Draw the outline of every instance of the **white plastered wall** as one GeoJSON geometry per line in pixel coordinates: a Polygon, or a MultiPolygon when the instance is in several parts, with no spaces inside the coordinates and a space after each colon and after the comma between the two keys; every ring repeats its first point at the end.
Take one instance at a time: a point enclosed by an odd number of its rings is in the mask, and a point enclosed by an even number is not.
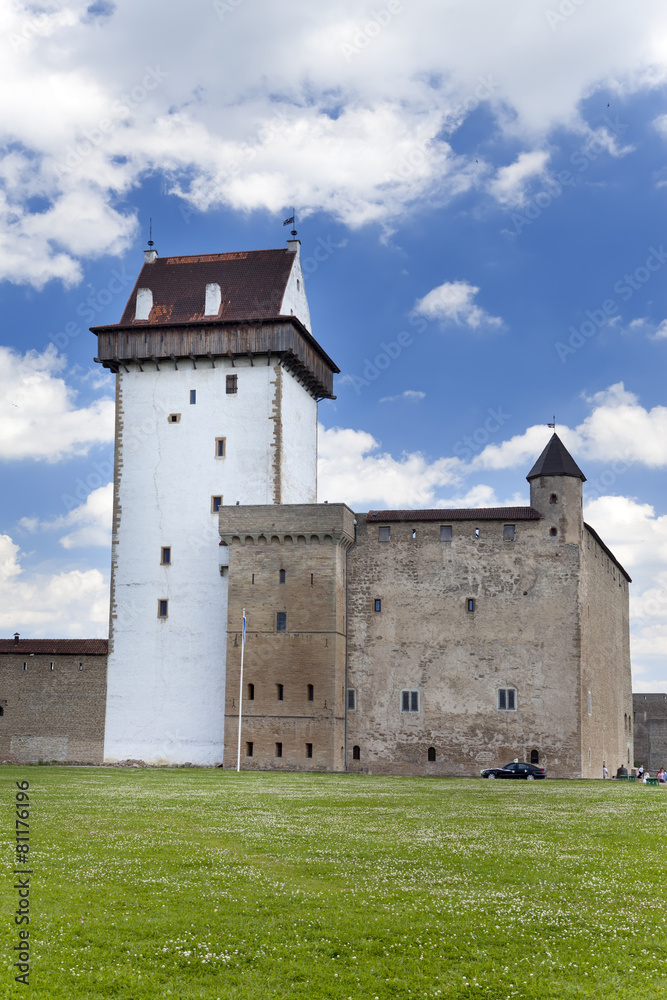
{"type": "MultiPolygon", "coordinates": [[[[209,362],[197,362],[197,368],[160,362],[160,370],[119,372],[122,430],[117,443],[119,476],[117,529],[113,543],[112,646],[109,658],[104,760],[140,759],[148,763],[214,764],[222,762],[227,612],[227,577],[220,574],[218,518],[211,510],[211,496],[223,496],[223,504],[270,504],[274,497],[275,370],[257,358],[254,367],[217,359],[212,369],[209,362]],[[238,375],[238,393],[226,394],[226,375],[238,375]],[[158,619],[158,600],[168,600],[168,618],[158,619]],[[216,438],[225,438],[225,457],[216,458],[216,438]],[[171,565],[161,565],[161,548],[170,547],[171,565]],[[178,423],[167,420],[171,413],[181,415],[178,423]],[[196,404],[190,404],[190,390],[196,389],[196,404]]],[[[283,371],[283,408],[282,463],[285,470],[283,502],[292,503],[315,498],[315,467],[316,401],[287,373],[283,371]]]]}

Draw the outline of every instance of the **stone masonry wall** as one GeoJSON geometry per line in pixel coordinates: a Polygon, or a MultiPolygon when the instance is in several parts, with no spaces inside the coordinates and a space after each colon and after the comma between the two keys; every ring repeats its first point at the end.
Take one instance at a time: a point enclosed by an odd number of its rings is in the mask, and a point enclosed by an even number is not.
{"type": "Polygon", "coordinates": [[[634,762],[637,766],[643,765],[654,775],[659,768],[667,766],[667,693],[638,693],[633,695],[634,762]]]}
{"type": "Polygon", "coordinates": [[[604,550],[590,531],[584,527],[582,543],[582,584],[581,588],[582,622],[581,715],[582,777],[601,778],[604,761],[611,776],[621,764],[631,769],[634,762],[633,750],[631,668],[629,642],[629,585],[626,576],[604,550]]]}
{"type": "Polygon", "coordinates": [[[224,767],[237,767],[242,610],[246,609],[247,635],[244,659],[241,764],[243,769],[342,771],[345,764],[345,553],[354,536],[354,514],[342,504],[223,508],[220,518],[221,537],[229,548],[228,621],[224,767]],[[285,631],[278,631],[277,614],[286,614],[285,631]]]}
{"type": "Polygon", "coordinates": [[[107,656],[61,656],[54,654],[0,654],[0,706],[4,710],[0,720],[0,759],[13,758],[22,763],[45,761],[102,763],[103,751],[107,656]]]}

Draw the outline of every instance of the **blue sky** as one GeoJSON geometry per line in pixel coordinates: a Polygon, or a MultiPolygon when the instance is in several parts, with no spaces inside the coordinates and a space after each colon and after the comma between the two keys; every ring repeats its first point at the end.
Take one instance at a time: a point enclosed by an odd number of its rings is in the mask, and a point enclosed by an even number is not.
{"type": "Polygon", "coordinates": [[[667,349],[667,167],[667,12],[660,0],[648,0],[636,9],[619,0],[508,0],[419,0],[272,4],[265,0],[215,0],[78,3],[46,0],[41,6],[8,0],[2,10],[2,91],[13,95],[0,112],[0,413],[0,628],[5,636],[100,636],[107,629],[113,380],[97,365],[90,325],[118,321],[143,258],[150,217],[157,250],[164,255],[282,247],[289,231],[281,225],[295,205],[314,333],[341,369],[334,400],[320,404],[320,500],[348,502],[354,509],[528,503],[527,472],[548,439],[552,420],[586,476],[586,516],[633,576],[633,662],[636,690],[667,690],[667,551],[665,353],[667,349]]]}

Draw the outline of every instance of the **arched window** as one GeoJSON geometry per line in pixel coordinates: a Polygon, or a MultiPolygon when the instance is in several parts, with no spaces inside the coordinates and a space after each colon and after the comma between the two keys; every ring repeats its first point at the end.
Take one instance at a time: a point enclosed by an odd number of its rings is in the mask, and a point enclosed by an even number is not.
{"type": "Polygon", "coordinates": [[[539,753],[537,749],[532,749],[530,756],[530,763],[536,766],[539,762],[539,753]]]}
{"type": "Polygon", "coordinates": [[[557,530],[555,527],[551,527],[549,532],[550,536],[555,537],[557,534],[557,530]]]}
{"type": "Polygon", "coordinates": [[[358,745],[354,745],[353,748],[353,760],[360,760],[360,748],[358,745]]]}
{"type": "Polygon", "coordinates": [[[286,578],[286,574],[284,569],[280,569],[279,574],[279,583],[284,584],[286,578]]]}
{"type": "Polygon", "coordinates": [[[428,761],[431,762],[435,762],[436,758],[436,751],[434,747],[429,747],[428,750],[428,761]]]}
{"type": "Polygon", "coordinates": [[[556,494],[552,493],[550,496],[550,504],[556,504],[558,499],[556,494]]]}
{"type": "Polygon", "coordinates": [[[308,697],[308,701],[313,701],[314,699],[314,687],[312,684],[308,684],[307,689],[308,697]]]}

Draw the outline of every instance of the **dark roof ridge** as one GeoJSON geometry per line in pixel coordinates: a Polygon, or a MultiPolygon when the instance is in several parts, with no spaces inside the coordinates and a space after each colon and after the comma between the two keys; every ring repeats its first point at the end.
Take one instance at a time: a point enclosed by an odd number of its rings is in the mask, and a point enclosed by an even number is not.
{"type": "Polygon", "coordinates": [[[529,481],[540,476],[566,476],[580,479],[585,482],[586,478],[556,433],[554,432],[552,436],[528,474],[526,478],[529,481]]]}
{"type": "Polygon", "coordinates": [[[535,509],[527,505],[526,507],[466,508],[448,509],[444,508],[403,510],[371,510],[366,515],[367,523],[409,521],[486,520],[539,520],[543,516],[535,509]]]}

